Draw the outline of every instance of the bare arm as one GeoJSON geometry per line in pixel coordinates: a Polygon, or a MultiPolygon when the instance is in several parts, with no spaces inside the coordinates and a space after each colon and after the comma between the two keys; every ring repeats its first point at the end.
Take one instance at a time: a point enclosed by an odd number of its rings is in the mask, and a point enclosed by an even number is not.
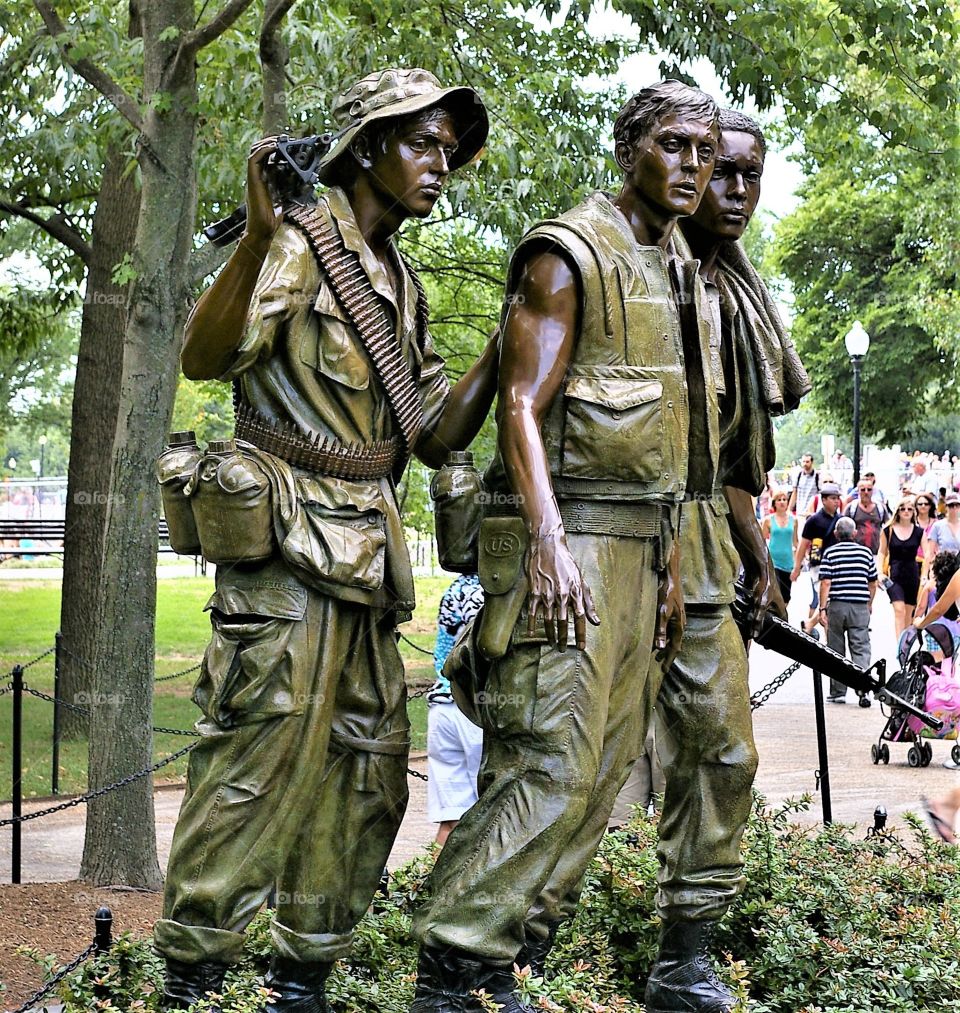
{"type": "Polygon", "coordinates": [[[247,165],[247,201],[248,215],[246,231],[233,254],[216,279],[195,304],[186,324],[184,345],[181,354],[181,364],[184,374],[191,379],[215,379],[225,372],[235,351],[241,342],[253,293],[265,258],[280,220],[274,210],[263,173],[266,159],[276,148],[274,138],[265,138],[252,146],[247,165]]]}
{"type": "Polygon", "coordinates": [[[824,579],[820,581],[819,590],[819,602],[820,622],[826,628],[828,625],[828,615],[826,607],[829,599],[830,588],[832,583],[830,579],[824,579]]]}
{"type": "MultiPolygon", "coordinates": [[[[757,522],[752,499],[749,493],[736,487],[725,486],[723,491],[730,509],[729,515],[731,534],[744,568],[745,580],[752,593],[755,614],[758,624],[769,609],[781,618],[786,618],[786,609],[776,580],[772,578],[770,556],[763,530],[757,522]]],[[[769,521],[765,519],[766,530],[769,531],[769,521]]]]}
{"type": "Polygon", "coordinates": [[[913,624],[919,629],[924,628],[943,616],[947,611],[960,597],[960,570],[951,579],[935,604],[922,619],[915,619],[913,624]]]}
{"type": "Polygon", "coordinates": [[[589,590],[567,546],[540,428],[544,417],[560,390],[575,345],[579,316],[579,283],[569,265],[558,254],[535,254],[523,270],[505,322],[501,354],[498,413],[499,443],[507,477],[517,501],[531,539],[526,565],[529,584],[529,627],[533,633],[538,612],[543,612],[548,637],[561,648],[566,645],[569,612],[573,610],[577,647],[585,648],[586,619],[599,623],[589,590]]]}
{"type": "Polygon", "coordinates": [[[796,581],[802,569],[802,565],[811,544],[811,540],[803,537],[801,537],[796,547],[794,567],[791,573],[791,580],[796,581]]]}
{"type": "Polygon", "coordinates": [[[797,497],[797,491],[795,486],[794,489],[792,489],[788,503],[788,513],[792,513],[795,509],[797,497]]]}
{"type": "Polygon", "coordinates": [[[449,451],[465,450],[477,435],[488,413],[497,390],[498,330],[492,336],[478,358],[452,389],[439,420],[431,431],[424,433],[417,442],[416,453],[418,458],[430,467],[441,468],[449,451]]]}

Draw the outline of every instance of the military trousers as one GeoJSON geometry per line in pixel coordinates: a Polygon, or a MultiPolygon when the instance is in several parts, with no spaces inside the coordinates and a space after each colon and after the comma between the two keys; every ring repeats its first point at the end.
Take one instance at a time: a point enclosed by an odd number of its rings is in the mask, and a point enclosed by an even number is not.
{"type": "Polygon", "coordinates": [[[729,606],[689,606],[681,653],[665,675],[657,699],[654,717],[657,750],[667,778],[660,824],[658,909],[663,918],[690,920],[719,920],[743,887],[741,840],[752,807],[752,788],[758,761],[753,733],[746,649],[729,606]]]}
{"type": "MultiPolygon", "coordinates": [[[[654,658],[645,691],[655,706],[652,719],[656,749],[665,780],[658,849],[659,864],[657,906],[663,919],[710,920],[719,919],[743,887],[740,845],[752,803],[752,786],[758,760],[752,732],[746,651],[729,606],[689,606],[681,653],[665,675],[654,658]]],[[[593,824],[591,838],[584,838],[585,855],[572,853],[561,860],[560,875],[555,875],[527,914],[527,935],[545,939],[552,923],[574,916],[582,885],[582,878],[563,894],[571,879],[561,871],[566,864],[587,866],[606,828],[593,824]]],[[[618,794],[614,808],[625,802],[618,794]]]]}
{"type": "Polygon", "coordinates": [[[409,734],[403,664],[397,648],[393,613],[331,598],[302,585],[281,562],[252,571],[234,571],[219,580],[212,604],[213,637],[206,652],[195,697],[206,715],[197,727],[203,734],[190,758],[187,790],[174,835],[167,873],[163,918],[155,924],[155,942],[162,955],[184,961],[234,963],[241,957],[243,931],[274,889],[277,897],[272,939],[277,955],[302,963],[332,962],[348,954],[353,930],[372,900],[406,807],[409,734]]]}
{"type": "Polygon", "coordinates": [[[510,966],[524,941],[526,923],[552,910],[576,890],[606,826],[615,799],[632,763],[642,750],[651,706],[646,682],[659,667],[651,664],[658,588],[652,541],[616,536],[568,533],[568,545],[591,590],[602,624],[587,627],[587,649],[558,651],[540,639],[524,638],[522,617],[509,652],[492,667],[480,707],[485,733],[479,800],[464,816],[447,841],[431,877],[429,897],[414,918],[414,933],[425,946],[461,948],[492,963],[510,966]]]}

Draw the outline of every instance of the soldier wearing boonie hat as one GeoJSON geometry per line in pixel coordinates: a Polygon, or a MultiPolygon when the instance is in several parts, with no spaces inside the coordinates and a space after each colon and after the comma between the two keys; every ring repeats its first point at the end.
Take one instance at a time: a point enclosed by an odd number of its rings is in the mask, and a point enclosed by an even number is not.
{"type": "Polygon", "coordinates": [[[259,467],[272,493],[267,538],[275,540],[272,557],[217,568],[216,590],[209,604],[213,631],[194,696],[204,715],[170,855],[163,917],[155,926],[155,943],[168,964],[162,1009],[183,1009],[222,987],[225,971],[241,957],[244,929],[275,888],[274,953],[265,984],[276,993],[276,1013],[325,1013],[325,980],[334,962],[349,953],[354,929],[373,897],[405,809],[409,725],[396,627],[413,609],[413,582],[394,485],[411,453],[433,468],[472,441],[488,412],[497,385],[494,341],[452,390],[429,335],[424,291],[391,239],[406,218],[429,216],[449,172],[470,162],[485,144],[488,117],[476,91],[444,87],[425,69],[392,69],[369,75],[340,95],[332,110],[339,133],[319,168],[320,180],[329,186],[316,204],[292,204],[277,217],[263,167],[278,146],[271,137],[254,144],[248,163],[247,231],[224,270],[197,303],[187,326],[182,365],[188,377],[233,381],[238,405],[235,453],[259,467]]]}

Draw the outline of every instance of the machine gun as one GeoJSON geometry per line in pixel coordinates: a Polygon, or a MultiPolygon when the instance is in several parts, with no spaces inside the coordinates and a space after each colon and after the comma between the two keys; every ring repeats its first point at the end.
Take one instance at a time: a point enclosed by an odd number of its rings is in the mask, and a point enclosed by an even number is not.
{"type": "MultiPolygon", "coordinates": [[[[340,135],[327,132],[322,134],[297,139],[282,135],[276,141],[277,151],[269,156],[266,165],[267,178],[272,192],[280,205],[288,199],[311,194],[316,182],[320,162],[340,135]]],[[[246,204],[242,204],[227,217],[204,228],[204,235],[214,246],[223,247],[239,239],[244,230],[247,217],[246,204]]]]}
{"type": "MultiPolygon", "coordinates": [[[[872,692],[877,699],[918,719],[937,732],[944,726],[942,721],[892,692],[886,686],[886,659],[880,659],[868,669],[862,668],[812,637],[776,616],[766,613],[758,630],[751,638],[766,649],[775,651],[860,693],[872,692]]],[[[745,585],[738,581],[736,587],[736,600],[732,607],[735,619],[745,640],[749,639],[755,625],[755,617],[751,594],[745,585]]]]}

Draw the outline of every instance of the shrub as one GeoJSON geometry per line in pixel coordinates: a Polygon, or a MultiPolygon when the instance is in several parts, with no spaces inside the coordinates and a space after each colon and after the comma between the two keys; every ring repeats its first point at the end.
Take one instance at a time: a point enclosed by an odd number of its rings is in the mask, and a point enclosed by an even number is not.
{"type": "MultiPolygon", "coordinates": [[[[916,820],[906,833],[859,840],[847,826],[801,827],[790,821],[808,800],[771,810],[759,798],[744,840],[747,887],[718,931],[719,972],[754,1013],[901,1013],[949,1009],[960,1002],[960,880],[957,875],[957,850],[933,840],[916,820]]],[[[562,930],[550,960],[553,977],[546,983],[521,972],[518,988],[537,1009],[567,1013],[640,1013],[646,974],[656,952],[658,925],[655,913],[656,825],[642,816],[620,831],[607,835],[587,875],[577,918],[562,930]]],[[[335,1013],[405,1013],[413,993],[416,947],[409,937],[410,915],[425,890],[432,858],[427,854],[393,874],[387,895],[379,897],[359,927],[351,961],[340,963],[331,976],[328,991],[335,1013]]],[[[67,1013],[87,1013],[91,1010],[156,1010],[162,967],[148,943],[123,937],[100,964],[88,963],[71,976],[62,992],[67,1013]]],[[[262,976],[269,952],[269,914],[261,912],[248,931],[245,960],[227,979],[224,1008],[233,1013],[252,1013],[263,1008],[262,976]]]]}

